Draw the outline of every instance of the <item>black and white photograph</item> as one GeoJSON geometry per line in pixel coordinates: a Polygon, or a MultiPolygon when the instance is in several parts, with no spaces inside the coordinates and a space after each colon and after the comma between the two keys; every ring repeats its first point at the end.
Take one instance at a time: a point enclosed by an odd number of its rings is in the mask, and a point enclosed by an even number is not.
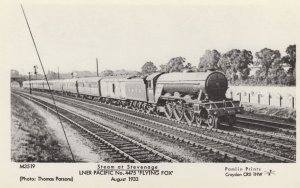
{"type": "MultiPolygon", "coordinates": [[[[9,80],[8,98],[10,115],[8,136],[10,141],[8,149],[11,163],[26,169],[26,164],[34,165],[45,164],[98,164],[98,170],[109,169],[110,165],[126,164],[128,169],[137,167],[132,164],[139,163],[142,170],[155,164],[172,166],[179,163],[201,165],[222,165],[221,177],[250,176],[275,176],[281,172],[273,168],[264,169],[258,164],[275,165],[296,165],[297,159],[296,122],[296,84],[296,56],[300,25],[298,20],[299,14],[296,8],[281,6],[270,7],[266,4],[260,5],[212,5],[208,4],[196,5],[165,5],[59,4],[24,4],[11,5],[6,12],[10,19],[5,35],[4,46],[9,46],[1,56],[9,66],[8,80],[9,80]]],[[[20,181],[52,181],[44,177],[20,177],[20,181]]],[[[109,181],[141,181],[136,177],[114,179],[113,176],[109,181]]],[[[67,178],[56,177],[55,181],[74,181],[67,178]]],[[[172,172],[161,171],[157,173],[172,176],[172,172]]],[[[78,175],[91,173],[81,170],[78,175]]]]}
{"type": "MultiPolygon", "coordinates": [[[[286,43],[263,45],[265,41],[248,41],[248,45],[242,44],[237,40],[233,40],[228,43],[222,31],[231,30],[223,23],[217,24],[218,19],[222,20],[227,11],[220,9],[214,17],[209,16],[213,11],[195,7],[187,7],[185,14],[177,14],[178,7],[165,8],[151,7],[102,7],[28,6],[28,11],[20,9],[24,15],[16,18],[24,28],[18,30],[24,38],[19,37],[24,43],[18,47],[25,57],[20,56],[22,64],[11,71],[12,160],[17,162],[141,162],[145,163],[168,162],[232,162],[293,163],[296,159],[296,105],[296,44],[286,43]],[[218,48],[220,44],[213,45],[206,37],[224,37],[225,46],[222,51],[218,48]],[[151,17],[160,13],[161,20],[151,17]],[[29,46],[23,50],[20,46],[29,46]],[[208,26],[202,27],[205,22],[208,26]],[[260,45],[264,48],[255,48],[260,45]]],[[[236,18],[237,25],[245,23],[243,19],[236,18]]],[[[262,17],[258,24],[263,24],[266,20],[262,17]]]]}

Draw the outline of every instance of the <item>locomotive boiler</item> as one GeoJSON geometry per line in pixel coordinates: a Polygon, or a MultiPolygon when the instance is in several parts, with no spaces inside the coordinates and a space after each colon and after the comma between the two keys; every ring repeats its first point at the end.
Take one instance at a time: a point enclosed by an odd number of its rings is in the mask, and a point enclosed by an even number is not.
{"type": "Polygon", "coordinates": [[[157,81],[157,86],[162,85],[163,89],[162,91],[162,95],[169,94],[167,95],[172,95],[176,97],[182,97],[187,98],[191,100],[207,100],[216,101],[225,99],[225,94],[228,87],[227,79],[223,73],[216,71],[208,71],[206,72],[199,72],[173,73],[165,74],[160,76],[157,81]]]}

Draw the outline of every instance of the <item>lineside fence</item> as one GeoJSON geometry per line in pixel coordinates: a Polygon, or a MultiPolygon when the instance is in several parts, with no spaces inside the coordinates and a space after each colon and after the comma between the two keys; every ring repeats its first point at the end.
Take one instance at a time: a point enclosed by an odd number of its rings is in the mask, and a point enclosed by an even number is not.
{"type": "Polygon", "coordinates": [[[296,87],[278,87],[258,86],[229,86],[228,91],[227,89],[226,97],[241,101],[243,103],[259,104],[280,107],[284,107],[296,109],[296,87]]]}

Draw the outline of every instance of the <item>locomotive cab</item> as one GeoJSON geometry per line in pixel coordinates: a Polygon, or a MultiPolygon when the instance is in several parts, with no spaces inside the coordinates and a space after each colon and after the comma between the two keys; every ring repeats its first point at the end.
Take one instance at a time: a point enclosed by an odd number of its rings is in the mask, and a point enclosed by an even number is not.
{"type": "Polygon", "coordinates": [[[164,74],[164,72],[157,72],[159,73],[154,73],[150,75],[146,78],[146,85],[147,89],[148,101],[150,103],[154,103],[157,101],[155,100],[156,84],[157,80],[160,75],[164,74]]]}

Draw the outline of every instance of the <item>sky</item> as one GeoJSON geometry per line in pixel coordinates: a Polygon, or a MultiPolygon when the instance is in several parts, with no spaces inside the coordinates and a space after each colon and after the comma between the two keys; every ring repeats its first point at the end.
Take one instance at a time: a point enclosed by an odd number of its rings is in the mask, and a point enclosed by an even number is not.
{"type": "MultiPolygon", "coordinates": [[[[232,49],[244,49],[251,50],[253,54],[265,47],[280,50],[283,56],[288,45],[295,44],[299,40],[300,26],[298,19],[299,14],[297,8],[282,6],[278,7],[268,6],[237,6],[233,5],[219,6],[215,5],[211,6],[166,5],[136,6],[122,5],[118,6],[106,5],[30,5],[24,4],[24,8],[42,59],[46,72],[50,70],[57,71],[58,66],[60,72],[83,71],[96,71],[96,56],[99,60],[99,72],[108,69],[114,70],[121,69],[136,70],[140,71],[143,64],[148,61],[152,61],[157,67],[168,62],[171,58],[180,56],[185,57],[187,62],[197,66],[200,58],[208,49],[216,49],[223,54],[232,49]]],[[[5,37],[2,43],[3,61],[9,63],[11,69],[17,69],[22,75],[33,71],[34,64],[39,67],[38,72],[41,73],[40,65],[23,15],[19,5],[7,7],[3,20],[6,24],[1,30],[5,37]]]]}

